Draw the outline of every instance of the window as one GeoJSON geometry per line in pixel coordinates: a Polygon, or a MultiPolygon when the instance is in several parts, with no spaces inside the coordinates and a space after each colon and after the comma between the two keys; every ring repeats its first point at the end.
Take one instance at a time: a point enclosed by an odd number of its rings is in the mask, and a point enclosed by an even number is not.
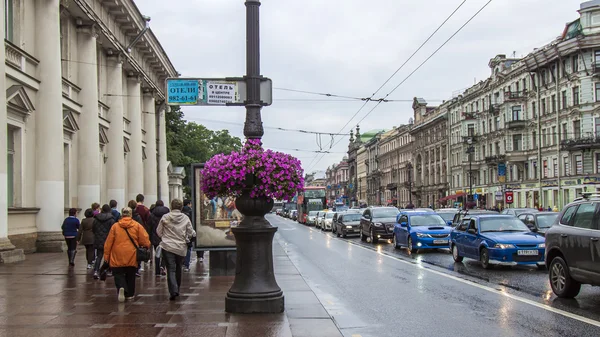
{"type": "Polygon", "coordinates": [[[547,160],[543,160],[543,178],[547,178],[548,176],[548,162],[547,160]]]}
{"type": "Polygon", "coordinates": [[[573,225],[578,228],[591,229],[595,229],[593,220],[596,207],[596,204],[592,203],[584,203],[579,205],[579,207],[576,212],[573,219],[573,225]]]}
{"type": "Polygon", "coordinates": [[[554,126],[552,128],[552,135],[551,137],[552,141],[552,145],[556,145],[557,143],[557,136],[558,138],[557,128],[558,127],[554,126]]]}
{"type": "Polygon", "coordinates": [[[594,119],[595,123],[595,137],[600,137],[600,118],[596,118],[594,119]]]}
{"type": "Polygon", "coordinates": [[[494,130],[496,131],[500,129],[500,118],[498,117],[496,117],[495,120],[494,130]]]}
{"type": "Polygon", "coordinates": [[[578,120],[573,122],[573,129],[574,139],[580,139],[581,137],[580,121],[578,120]]]}
{"type": "Polygon", "coordinates": [[[563,157],[564,169],[564,176],[569,176],[571,175],[571,171],[570,164],[568,157],[563,157]]]}
{"type": "Polygon", "coordinates": [[[552,105],[552,112],[556,112],[556,95],[552,95],[551,97],[552,105]]]}
{"type": "Polygon", "coordinates": [[[532,117],[535,118],[537,117],[536,102],[532,102],[532,117]]]}
{"type": "Polygon", "coordinates": [[[600,153],[596,153],[595,155],[596,163],[596,172],[597,174],[600,173],[600,153]]]}
{"type": "Polygon", "coordinates": [[[562,109],[566,109],[567,107],[568,102],[567,101],[567,92],[565,89],[564,92],[563,90],[561,94],[562,96],[562,109]]]}
{"type": "Polygon", "coordinates": [[[545,98],[541,100],[542,105],[542,109],[541,113],[542,115],[546,114],[546,100],[545,98]]]}
{"type": "Polygon", "coordinates": [[[600,83],[595,83],[595,100],[596,102],[600,102],[600,83]]]}
{"type": "Polygon", "coordinates": [[[562,60],[561,71],[561,78],[566,76],[567,72],[567,60],[565,59],[562,60]]]}
{"type": "Polygon", "coordinates": [[[567,139],[567,123],[563,123],[562,126],[562,138],[560,139],[565,140],[567,139]]]}
{"type": "Polygon", "coordinates": [[[575,156],[576,174],[579,175],[583,174],[583,169],[582,156],[583,155],[579,154],[575,156]]]}
{"type": "Polygon", "coordinates": [[[523,79],[522,82],[523,90],[527,90],[527,83],[526,79],[523,79]]]}
{"type": "Polygon", "coordinates": [[[516,135],[513,135],[513,151],[521,151],[522,149],[522,135],[520,134],[516,135]]]}
{"type": "Polygon", "coordinates": [[[6,0],[4,1],[5,11],[5,39],[11,42],[14,42],[14,9],[13,0],[6,0]]]}
{"type": "Polygon", "coordinates": [[[8,207],[14,207],[14,198],[15,172],[15,141],[14,132],[15,132],[12,128],[8,127],[7,134],[8,139],[7,156],[7,193],[8,207]]]}
{"type": "Polygon", "coordinates": [[[541,146],[543,147],[547,146],[547,140],[546,133],[546,129],[542,129],[541,131],[542,135],[542,139],[541,146]]]}
{"type": "Polygon", "coordinates": [[[485,121],[482,121],[482,131],[485,135],[486,131],[486,125],[485,121]]]}
{"type": "Polygon", "coordinates": [[[579,88],[580,87],[576,86],[572,88],[573,101],[573,105],[575,105],[575,106],[580,104],[579,99],[579,88]]]}
{"type": "Polygon", "coordinates": [[[532,133],[532,143],[533,149],[536,149],[537,147],[537,134],[534,130],[532,133]]]}
{"type": "Polygon", "coordinates": [[[482,145],[482,157],[485,158],[486,156],[486,146],[484,145],[482,145]]]}
{"type": "Polygon", "coordinates": [[[572,73],[578,72],[579,70],[579,55],[574,55],[572,58],[572,65],[571,70],[572,68],[572,73]]]}
{"type": "Polygon", "coordinates": [[[468,132],[467,136],[471,137],[474,136],[474,126],[473,124],[469,124],[468,127],[468,132]]]}
{"type": "Polygon", "coordinates": [[[565,225],[570,225],[571,220],[573,217],[578,207],[578,205],[574,205],[569,207],[565,210],[561,219],[560,220],[560,224],[565,225]]]}
{"type": "Polygon", "coordinates": [[[553,175],[554,177],[558,177],[559,173],[558,168],[558,159],[556,158],[554,159],[553,160],[553,175]]]}
{"type": "Polygon", "coordinates": [[[521,106],[513,106],[512,109],[512,121],[517,121],[521,120],[521,106]]]}

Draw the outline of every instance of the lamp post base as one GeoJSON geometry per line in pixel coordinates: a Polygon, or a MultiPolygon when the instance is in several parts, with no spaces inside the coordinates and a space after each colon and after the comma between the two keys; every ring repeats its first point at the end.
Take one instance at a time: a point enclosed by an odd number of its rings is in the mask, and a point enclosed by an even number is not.
{"type": "Polygon", "coordinates": [[[226,297],[225,310],[230,313],[280,313],[284,311],[284,296],[275,279],[273,267],[272,241],[277,227],[237,227],[231,229],[236,239],[237,249],[236,274],[234,282],[226,297]]]}

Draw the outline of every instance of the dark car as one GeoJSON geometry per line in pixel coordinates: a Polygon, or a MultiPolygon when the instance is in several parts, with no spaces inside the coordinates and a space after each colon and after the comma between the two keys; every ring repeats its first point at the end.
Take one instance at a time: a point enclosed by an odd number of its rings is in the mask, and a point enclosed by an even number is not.
{"type": "Polygon", "coordinates": [[[518,216],[523,213],[534,213],[539,212],[539,210],[532,208],[506,208],[500,213],[509,215],[518,216]]]}
{"type": "Polygon", "coordinates": [[[545,239],[546,251],[546,263],[548,267],[550,284],[554,293],[561,298],[573,298],[578,295],[582,284],[588,284],[600,287],[600,205],[600,198],[589,199],[585,198],[567,205],[559,215],[553,226],[546,231],[545,239]]]}
{"type": "Polygon", "coordinates": [[[361,241],[368,241],[372,243],[377,243],[381,239],[391,240],[393,238],[395,223],[396,225],[396,217],[399,211],[396,207],[374,207],[368,208],[363,212],[361,219],[361,241]]]}
{"type": "Polygon", "coordinates": [[[545,232],[550,228],[558,217],[559,213],[555,212],[539,212],[535,213],[522,213],[517,217],[522,221],[534,232],[536,232],[545,237],[545,232]]]}
{"type": "Polygon", "coordinates": [[[345,238],[349,235],[360,235],[360,228],[361,214],[357,212],[347,212],[340,215],[337,220],[339,220],[335,224],[336,233],[339,238],[341,236],[345,238]]]}
{"type": "Polygon", "coordinates": [[[455,215],[460,211],[457,209],[440,209],[435,211],[435,212],[443,218],[449,226],[452,226],[455,215]]]}

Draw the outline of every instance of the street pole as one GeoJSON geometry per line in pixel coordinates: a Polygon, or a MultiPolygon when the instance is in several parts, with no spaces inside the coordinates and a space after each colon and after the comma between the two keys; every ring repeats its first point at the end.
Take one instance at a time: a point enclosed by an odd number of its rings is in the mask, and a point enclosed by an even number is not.
{"type": "MultiPolygon", "coordinates": [[[[237,249],[236,256],[236,275],[232,286],[228,292],[226,297],[225,310],[230,313],[280,313],[284,311],[284,296],[274,277],[272,244],[274,235],[277,230],[264,217],[268,200],[259,198],[252,198],[250,207],[242,212],[244,218],[238,226],[231,229],[235,236],[237,249]]],[[[260,68],[259,0],[246,0],[246,31],[247,39],[246,43],[247,73],[245,77],[247,85],[246,118],[244,126],[244,136],[248,139],[261,139],[264,133],[261,118],[260,80],[261,82],[260,68]]]]}
{"type": "Polygon", "coordinates": [[[409,204],[412,205],[412,164],[410,163],[407,164],[408,172],[408,180],[409,198],[409,204]]]}
{"type": "MultiPolygon", "coordinates": [[[[471,157],[472,149],[472,145],[471,147],[470,145],[468,154],[469,156],[469,193],[470,197],[471,201],[473,199],[472,186],[473,182],[472,177],[472,155],[471,157]]],[[[467,200],[468,199],[470,198],[468,196],[467,200]]],[[[469,203],[469,200],[466,202],[469,203]]]]}

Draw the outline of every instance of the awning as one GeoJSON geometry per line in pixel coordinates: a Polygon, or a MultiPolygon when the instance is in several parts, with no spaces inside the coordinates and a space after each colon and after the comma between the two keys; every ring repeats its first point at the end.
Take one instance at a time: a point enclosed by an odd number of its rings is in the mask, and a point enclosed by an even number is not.
{"type": "Polygon", "coordinates": [[[465,195],[467,194],[463,193],[456,193],[458,194],[451,195],[444,198],[444,200],[456,200],[456,199],[465,195]]]}

